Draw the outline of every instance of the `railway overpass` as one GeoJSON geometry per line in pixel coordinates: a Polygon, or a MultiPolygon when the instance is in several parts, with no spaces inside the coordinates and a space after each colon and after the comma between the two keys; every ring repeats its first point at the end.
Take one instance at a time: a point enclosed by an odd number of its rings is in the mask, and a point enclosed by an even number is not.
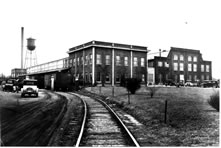
{"type": "Polygon", "coordinates": [[[57,60],[37,65],[30,67],[27,68],[27,74],[24,76],[28,76],[29,78],[33,78],[38,80],[38,82],[39,88],[54,89],[59,90],[63,90],[72,89],[70,88],[71,84],[73,87],[73,77],[71,74],[69,64],[69,59],[68,57],[57,60]]]}

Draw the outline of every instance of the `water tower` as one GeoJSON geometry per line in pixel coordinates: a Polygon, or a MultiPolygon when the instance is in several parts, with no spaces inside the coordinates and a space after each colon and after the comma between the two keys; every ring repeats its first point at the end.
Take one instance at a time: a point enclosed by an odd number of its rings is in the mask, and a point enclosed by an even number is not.
{"type": "Polygon", "coordinates": [[[36,46],[35,45],[35,39],[31,38],[28,38],[27,41],[27,47],[25,61],[25,65],[24,67],[26,68],[31,67],[37,65],[37,56],[35,50],[36,46]]]}

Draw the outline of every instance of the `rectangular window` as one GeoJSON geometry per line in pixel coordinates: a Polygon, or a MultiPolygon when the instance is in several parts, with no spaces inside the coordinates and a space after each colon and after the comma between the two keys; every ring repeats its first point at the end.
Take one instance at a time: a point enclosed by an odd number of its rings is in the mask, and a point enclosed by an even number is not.
{"type": "Polygon", "coordinates": [[[182,63],[180,63],[180,71],[184,71],[184,64],[182,63]]]}
{"type": "Polygon", "coordinates": [[[173,65],[174,67],[174,71],[177,71],[178,69],[178,63],[174,63],[173,65]]]}
{"type": "Polygon", "coordinates": [[[137,67],[138,65],[138,61],[137,57],[134,57],[134,67],[137,67]]]}
{"type": "Polygon", "coordinates": [[[182,55],[180,55],[180,61],[183,61],[184,60],[184,56],[182,55]]]}
{"type": "Polygon", "coordinates": [[[116,75],[116,83],[119,83],[120,81],[120,76],[118,75],[116,75]]]}
{"type": "Polygon", "coordinates": [[[80,60],[78,56],[77,61],[79,66],[80,64],[80,60]]]}
{"type": "Polygon", "coordinates": [[[162,61],[158,61],[158,67],[162,67],[163,66],[163,62],[162,61]]]}
{"type": "Polygon", "coordinates": [[[193,64],[193,71],[196,72],[197,72],[197,64],[193,64]]]}
{"type": "Polygon", "coordinates": [[[83,66],[84,60],[83,55],[81,58],[81,63],[83,66]]]}
{"type": "Polygon", "coordinates": [[[101,82],[101,73],[99,72],[97,72],[97,81],[100,82],[101,82]]]}
{"type": "Polygon", "coordinates": [[[110,55],[106,55],[105,57],[106,61],[105,59],[106,62],[106,65],[110,65],[110,55]]]}
{"type": "Polygon", "coordinates": [[[190,56],[188,56],[188,61],[192,61],[192,57],[190,56]]]}
{"type": "Polygon", "coordinates": [[[197,56],[194,56],[193,59],[194,62],[197,62],[197,56]]]}
{"type": "Polygon", "coordinates": [[[197,81],[197,75],[194,75],[194,81],[197,81]]]}
{"type": "Polygon", "coordinates": [[[70,66],[72,66],[72,59],[70,59],[70,66]]]}
{"type": "Polygon", "coordinates": [[[172,59],[177,60],[178,60],[178,55],[174,54],[174,58],[172,59]]]}
{"type": "Polygon", "coordinates": [[[119,66],[121,65],[120,58],[120,56],[116,56],[116,65],[119,66]]]}
{"type": "Polygon", "coordinates": [[[192,81],[192,75],[189,75],[188,80],[192,81]]]}
{"type": "Polygon", "coordinates": [[[209,75],[206,75],[206,80],[209,80],[209,75]]]}
{"type": "Polygon", "coordinates": [[[192,64],[188,64],[188,71],[192,71],[192,64]]]}
{"type": "Polygon", "coordinates": [[[210,66],[208,65],[206,65],[206,72],[210,72],[210,66]]]}
{"type": "Polygon", "coordinates": [[[73,62],[74,67],[76,63],[76,59],[74,57],[73,62]]]}
{"type": "Polygon", "coordinates": [[[204,75],[201,75],[201,81],[204,81],[204,75]]]}
{"type": "Polygon", "coordinates": [[[128,66],[128,57],[124,57],[124,66],[128,66]]]}
{"type": "Polygon", "coordinates": [[[105,82],[110,83],[110,76],[108,75],[106,75],[105,82]]]}
{"type": "Polygon", "coordinates": [[[96,64],[100,64],[98,65],[102,64],[101,61],[101,55],[99,54],[95,55],[97,56],[96,59],[96,64]]]}
{"type": "Polygon", "coordinates": [[[89,58],[89,64],[92,64],[92,54],[90,54],[89,56],[90,60],[89,58]]]}
{"type": "Polygon", "coordinates": [[[201,72],[204,72],[204,65],[201,65],[201,72]]]}
{"type": "Polygon", "coordinates": [[[141,67],[145,67],[145,59],[143,58],[141,58],[141,67]]]}
{"type": "Polygon", "coordinates": [[[169,65],[166,61],[164,64],[165,64],[165,67],[169,67],[169,65]]]}
{"type": "Polygon", "coordinates": [[[84,63],[86,66],[88,62],[88,55],[86,55],[84,63]]]}

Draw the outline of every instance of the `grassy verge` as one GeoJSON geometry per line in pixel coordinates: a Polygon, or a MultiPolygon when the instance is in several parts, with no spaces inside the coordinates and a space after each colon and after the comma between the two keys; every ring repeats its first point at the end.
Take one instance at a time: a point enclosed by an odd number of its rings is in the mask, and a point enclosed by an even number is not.
{"type": "Polygon", "coordinates": [[[219,113],[208,104],[207,100],[213,94],[214,90],[209,88],[206,89],[202,88],[174,88],[172,87],[168,88],[164,87],[160,88],[156,88],[155,94],[153,98],[150,97],[149,92],[145,87],[141,88],[135,95],[131,95],[130,100],[130,104],[127,103],[128,99],[126,90],[123,88],[115,88],[114,97],[112,95],[112,87],[102,87],[100,92],[99,88],[96,87],[92,89],[89,88],[88,90],[102,95],[109,96],[109,100],[115,102],[124,110],[134,116],[137,120],[146,125],[146,129],[152,134],[147,135],[157,140],[158,146],[210,146],[219,144],[219,113]],[[167,124],[164,124],[165,99],[168,101],[167,111],[167,124]]]}

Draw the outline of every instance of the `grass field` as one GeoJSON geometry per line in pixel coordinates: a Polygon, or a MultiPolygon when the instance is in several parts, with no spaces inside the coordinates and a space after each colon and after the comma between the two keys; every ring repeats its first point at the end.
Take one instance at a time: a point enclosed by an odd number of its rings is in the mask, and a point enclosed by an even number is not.
{"type": "Polygon", "coordinates": [[[213,108],[209,105],[207,101],[214,92],[219,90],[212,88],[192,88],[184,87],[186,88],[166,87],[154,87],[155,93],[152,99],[149,94],[151,92],[146,87],[142,87],[136,94],[130,96],[130,104],[128,104],[128,97],[126,89],[121,87],[115,87],[114,92],[114,98],[112,95],[112,87],[95,87],[91,88],[86,89],[95,93],[100,94],[107,96],[112,101],[117,102],[122,109],[131,114],[139,121],[145,125],[150,134],[146,135],[156,140],[157,146],[219,146],[219,113],[213,108]],[[166,124],[164,123],[165,119],[165,100],[167,100],[167,117],[166,124]]]}

